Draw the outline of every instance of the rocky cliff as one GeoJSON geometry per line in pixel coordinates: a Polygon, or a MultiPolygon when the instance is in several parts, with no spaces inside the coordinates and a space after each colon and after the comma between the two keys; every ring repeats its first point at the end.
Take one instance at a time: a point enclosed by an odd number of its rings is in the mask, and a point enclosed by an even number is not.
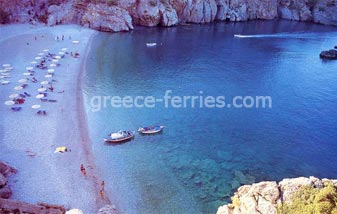
{"type": "Polygon", "coordinates": [[[307,21],[324,24],[337,26],[337,0],[54,0],[14,0],[12,1],[0,1],[0,23],[13,22],[43,22],[51,25],[73,23],[78,24],[102,31],[110,31],[114,32],[132,30],[134,25],[151,26],[172,26],[181,23],[207,23],[215,21],[244,21],[258,19],[270,19],[279,18],[300,21],[307,21]]]}
{"type": "MultiPolygon", "coordinates": [[[[293,203],[294,195],[302,188],[306,188],[311,190],[311,192],[301,192],[301,196],[305,202],[299,206],[304,209],[305,203],[310,207],[310,197],[313,198],[315,193],[320,193],[316,191],[324,188],[328,185],[334,186],[334,191],[331,195],[327,194],[327,199],[333,202],[334,209],[336,209],[335,200],[337,197],[336,187],[337,189],[337,180],[321,179],[314,177],[298,177],[300,178],[284,179],[278,183],[274,181],[268,181],[241,186],[237,191],[232,198],[232,203],[218,208],[217,214],[252,214],[256,213],[265,214],[288,213],[286,212],[282,212],[281,206],[293,203]],[[304,193],[308,193],[307,197],[304,193]]],[[[325,198],[320,197],[317,201],[326,203],[325,198]]],[[[321,212],[314,208],[317,211],[309,213],[330,213],[332,212],[321,212]]],[[[297,212],[292,210],[293,213],[307,213],[309,212],[297,212]]],[[[329,206],[324,204],[325,208],[329,206]]]]}

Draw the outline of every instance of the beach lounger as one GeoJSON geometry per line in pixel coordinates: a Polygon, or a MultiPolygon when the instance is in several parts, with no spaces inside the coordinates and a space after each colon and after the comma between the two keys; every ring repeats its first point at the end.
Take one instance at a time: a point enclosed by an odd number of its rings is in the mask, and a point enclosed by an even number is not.
{"type": "Polygon", "coordinates": [[[31,97],[31,95],[26,92],[23,93],[28,97],[31,97]]]}
{"type": "Polygon", "coordinates": [[[12,107],[11,110],[13,110],[15,112],[19,111],[23,108],[21,107],[12,107]]]}
{"type": "Polygon", "coordinates": [[[48,102],[52,102],[53,103],[57,102],[57,100],[53,100],[52,99],[48,100],[48,102]]]}
{"type": "Polygon", "coordinates": [[[48,99],[40,99],[42,103],[43,102],[48,102],[48,99]]]}

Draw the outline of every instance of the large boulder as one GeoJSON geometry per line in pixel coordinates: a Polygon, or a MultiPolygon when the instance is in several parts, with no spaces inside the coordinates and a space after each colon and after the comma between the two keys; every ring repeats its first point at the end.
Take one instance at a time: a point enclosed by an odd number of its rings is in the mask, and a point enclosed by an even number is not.
{"type": "Polygon", "coordinates": [[[324,59],[333,60],[337,60],[337,51],[336,49],[332,49],[327,51],[322,51],[320,54],[320,58],[324,59]]]}
{"type": "Polygon", "coordinates": [[[7,185],[3,187],[0,189],[0,198],[2,198],[7,199],[11,197],[12,193],[12,192],[9,186],[7,185]]]}
{"type": "Polygon", "coordinates": [[[128,12],[125,10],[116,6],[108,6],[104,4],[92,4],[90,3],[87,8],[81,20],[81,24],[85,26],[96,30],[109,32],[128,31],[133,29],[132,19],[128,12]]]}

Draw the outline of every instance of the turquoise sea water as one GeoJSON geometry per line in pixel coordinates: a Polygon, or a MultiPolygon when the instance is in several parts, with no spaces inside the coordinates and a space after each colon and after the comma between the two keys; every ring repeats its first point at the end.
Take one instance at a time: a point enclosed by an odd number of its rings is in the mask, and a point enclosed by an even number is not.
{"type": "Polygon", "coordinates": [[[91,141],[97,164],[105,180],[109,196],[123,213],[216,213],[217,207],[228,202],[229,198],[240,185],[267,180],[280,180],[286,177],[304,176],[337,177],[337,61],[325,62],[318,57],[321,50],[331,48],[337,44],[337,29],[332,27],[285,21],[258,21],[237,24],[221,23],[209,25],[193,25],[170,28],[137,28],[133,32],[111,34],[101,33],[96,37],[88,59],[87,68],[83,83],[83,91],[91,141]],[[205,95],[226,96],[226,101],[235,96],[272,96],[272,109],[251,109],[165,108],[162,103],[153,108],[116,108],[108,107],[96,112],[91,111],[90,100],[95,96],[154,96],[162,99],[166,90],[172,90],[173,95],[200,95],[200,90],[205,95]],[[161,124],[167,126],[162,134],[151,136],[137,136],[134,140],[128,143],[116,146],[104,144],[102,140],[110,132],[126,129],[137,130],[139,126],[161,124]],[[146,48],[146,42],[158,42],[158,47],[146,48]],[[251,35],[245,38],[233,38],[234,34],[251,35]]]}

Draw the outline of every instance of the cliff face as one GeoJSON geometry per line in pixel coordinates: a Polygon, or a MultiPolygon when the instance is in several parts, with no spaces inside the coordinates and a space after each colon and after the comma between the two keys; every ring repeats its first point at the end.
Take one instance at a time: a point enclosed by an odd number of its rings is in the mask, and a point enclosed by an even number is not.
{"type": "Polygon", "coordinates": [[[271,19],[278,18],[300,21],[310,21],[330,25],[337,25],[337,2],[334,0],[58,0],[54,1],[48,0],[16,0],[12,1],[0,1],[0,22],[10,21],[11,22],[34,22],[38,21],[47,23],[51,25],[66,23],[71,23],[80,24],[95,29],[105,31],[127,31],[133,29],[133,25],[152,26],[171,26],[181,23],[209,23],[217,20],[238,21],[244,21],[256,19],[271,19]]]}
{"type": "MultiPolygon", "coordinates": [[[[313,177],[306,178],[304,177],[300,177],[298,178],[288,179],[284,179],[278,183],[269,181],[265,182],[256,183],[251,185],[245,185],[240,187],[232,198],[232,204],[225,205],[218,208],[217,214],[252,214],[256,213],[263,214],[274,214],[278,213],[277,205],[283,204],[287,204],[292,203],[293,197],[296,192],[301,188],[306,187],[315,190],[321,189],[327,186],[327,184],[331,184],[337,189],[337,180],[320,179],[313,177]]],[[[327,197],[331,199],[333,197],[327,197]]],[[[315,213],[321,213],[320,211],[315,213]]],[[[305,202],[311,203],[307,201],[305,202]]]]}

